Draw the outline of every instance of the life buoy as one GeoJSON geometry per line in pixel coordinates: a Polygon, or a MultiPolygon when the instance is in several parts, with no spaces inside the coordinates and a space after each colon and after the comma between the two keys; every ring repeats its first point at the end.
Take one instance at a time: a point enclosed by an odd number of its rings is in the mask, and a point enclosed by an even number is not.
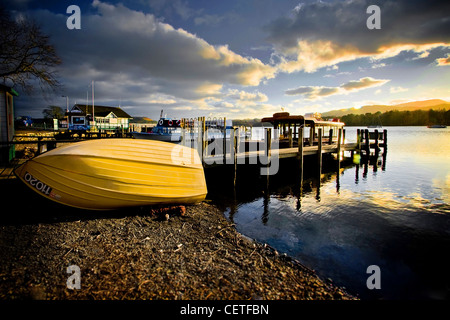
{"type": "Polygon", "coordinates": [[[163,125],[163,121],[161,118],[158,123],[158,125],[162,126],[163,125]]]}
{"type": "Polygon", "coordinates": [[[180,126],[181,122],[182,121],[178,120],[176,122],[176,126],[180,126]]]}
{"type": "Polygon", "coordinates": [[[172,120],[169,120],[168,123],[169,126],[172,126],[173,123],[172,120]]]}

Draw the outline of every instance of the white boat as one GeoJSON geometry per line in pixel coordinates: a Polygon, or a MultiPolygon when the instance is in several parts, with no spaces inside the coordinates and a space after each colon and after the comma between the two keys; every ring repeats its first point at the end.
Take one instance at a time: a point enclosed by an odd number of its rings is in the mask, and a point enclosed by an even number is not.
{"type": "Polygon", "coordinates": [[[181,133],[180,120],[177,120],[169,118],[160,118],[156,126],[152,128],[148,131],[138,132],[132,132],[133,137],[136,139],[156,140],[160,141],[179,143],[181,140],[181,133]]]}

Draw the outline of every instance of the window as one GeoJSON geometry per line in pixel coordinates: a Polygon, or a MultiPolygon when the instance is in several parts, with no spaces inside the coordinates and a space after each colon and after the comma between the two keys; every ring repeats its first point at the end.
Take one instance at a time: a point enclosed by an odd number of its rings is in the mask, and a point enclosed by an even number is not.
{"type": "Polygon", "coordinates": [[[77,125],[84,125],[85,123],[85,118],[83,117],[72,117],[72,124],[77,125]]]}

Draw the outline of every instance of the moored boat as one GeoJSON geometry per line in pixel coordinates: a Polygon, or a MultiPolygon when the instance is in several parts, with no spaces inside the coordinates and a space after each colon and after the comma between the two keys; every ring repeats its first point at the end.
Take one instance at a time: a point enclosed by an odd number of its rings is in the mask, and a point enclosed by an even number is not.
{"type": "Polygon", "coordinates": [[[135,206],[178,204],[189,204],[199,202],[205,198],[207,191],[203,167],[196,150],[175,144],[158,141],[130,139],[99,139],[70,144],[50,151],[31,159],[15,170],[15,174],[29,187],[46,198],[63,204],[79,208],[93,210],[109,210],[135,206]]]}
{"type": "Polygon", "coordinates": [[[148,131],[142,132],[132,132],[133,137],[137,139],[143,139],[154,140],[179,143],[181,140],[181,133],[180,120],[178,120],[167,118],[160,118],[156,126],[152,128],[148,131]]]}

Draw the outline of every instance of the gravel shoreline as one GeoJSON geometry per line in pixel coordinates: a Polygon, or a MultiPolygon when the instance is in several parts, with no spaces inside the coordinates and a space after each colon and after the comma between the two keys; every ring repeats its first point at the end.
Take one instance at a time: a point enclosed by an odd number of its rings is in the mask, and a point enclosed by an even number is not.
{"type": "Polygon", "coordinates": [[[310,300],[335,299],[356,299],[329,281],[323,281],[313,272],[287,256],[279,254],[267,245],[258,243],[239,234],[232,223],[228,221],[217,207],[207,202],[182,208],[178,207],[171,211],[144,209],[136,209],[95,216],[91,212],[75,218],[34,221],[26,223],[1,223],[0,230],[0,299],[79,300],[177,299],[248,300],[306,299],[310,300]],[[70,276],[66,268],[73,264],[80,268],[81,289],[67,289],[67,281],[70,276]]]}

